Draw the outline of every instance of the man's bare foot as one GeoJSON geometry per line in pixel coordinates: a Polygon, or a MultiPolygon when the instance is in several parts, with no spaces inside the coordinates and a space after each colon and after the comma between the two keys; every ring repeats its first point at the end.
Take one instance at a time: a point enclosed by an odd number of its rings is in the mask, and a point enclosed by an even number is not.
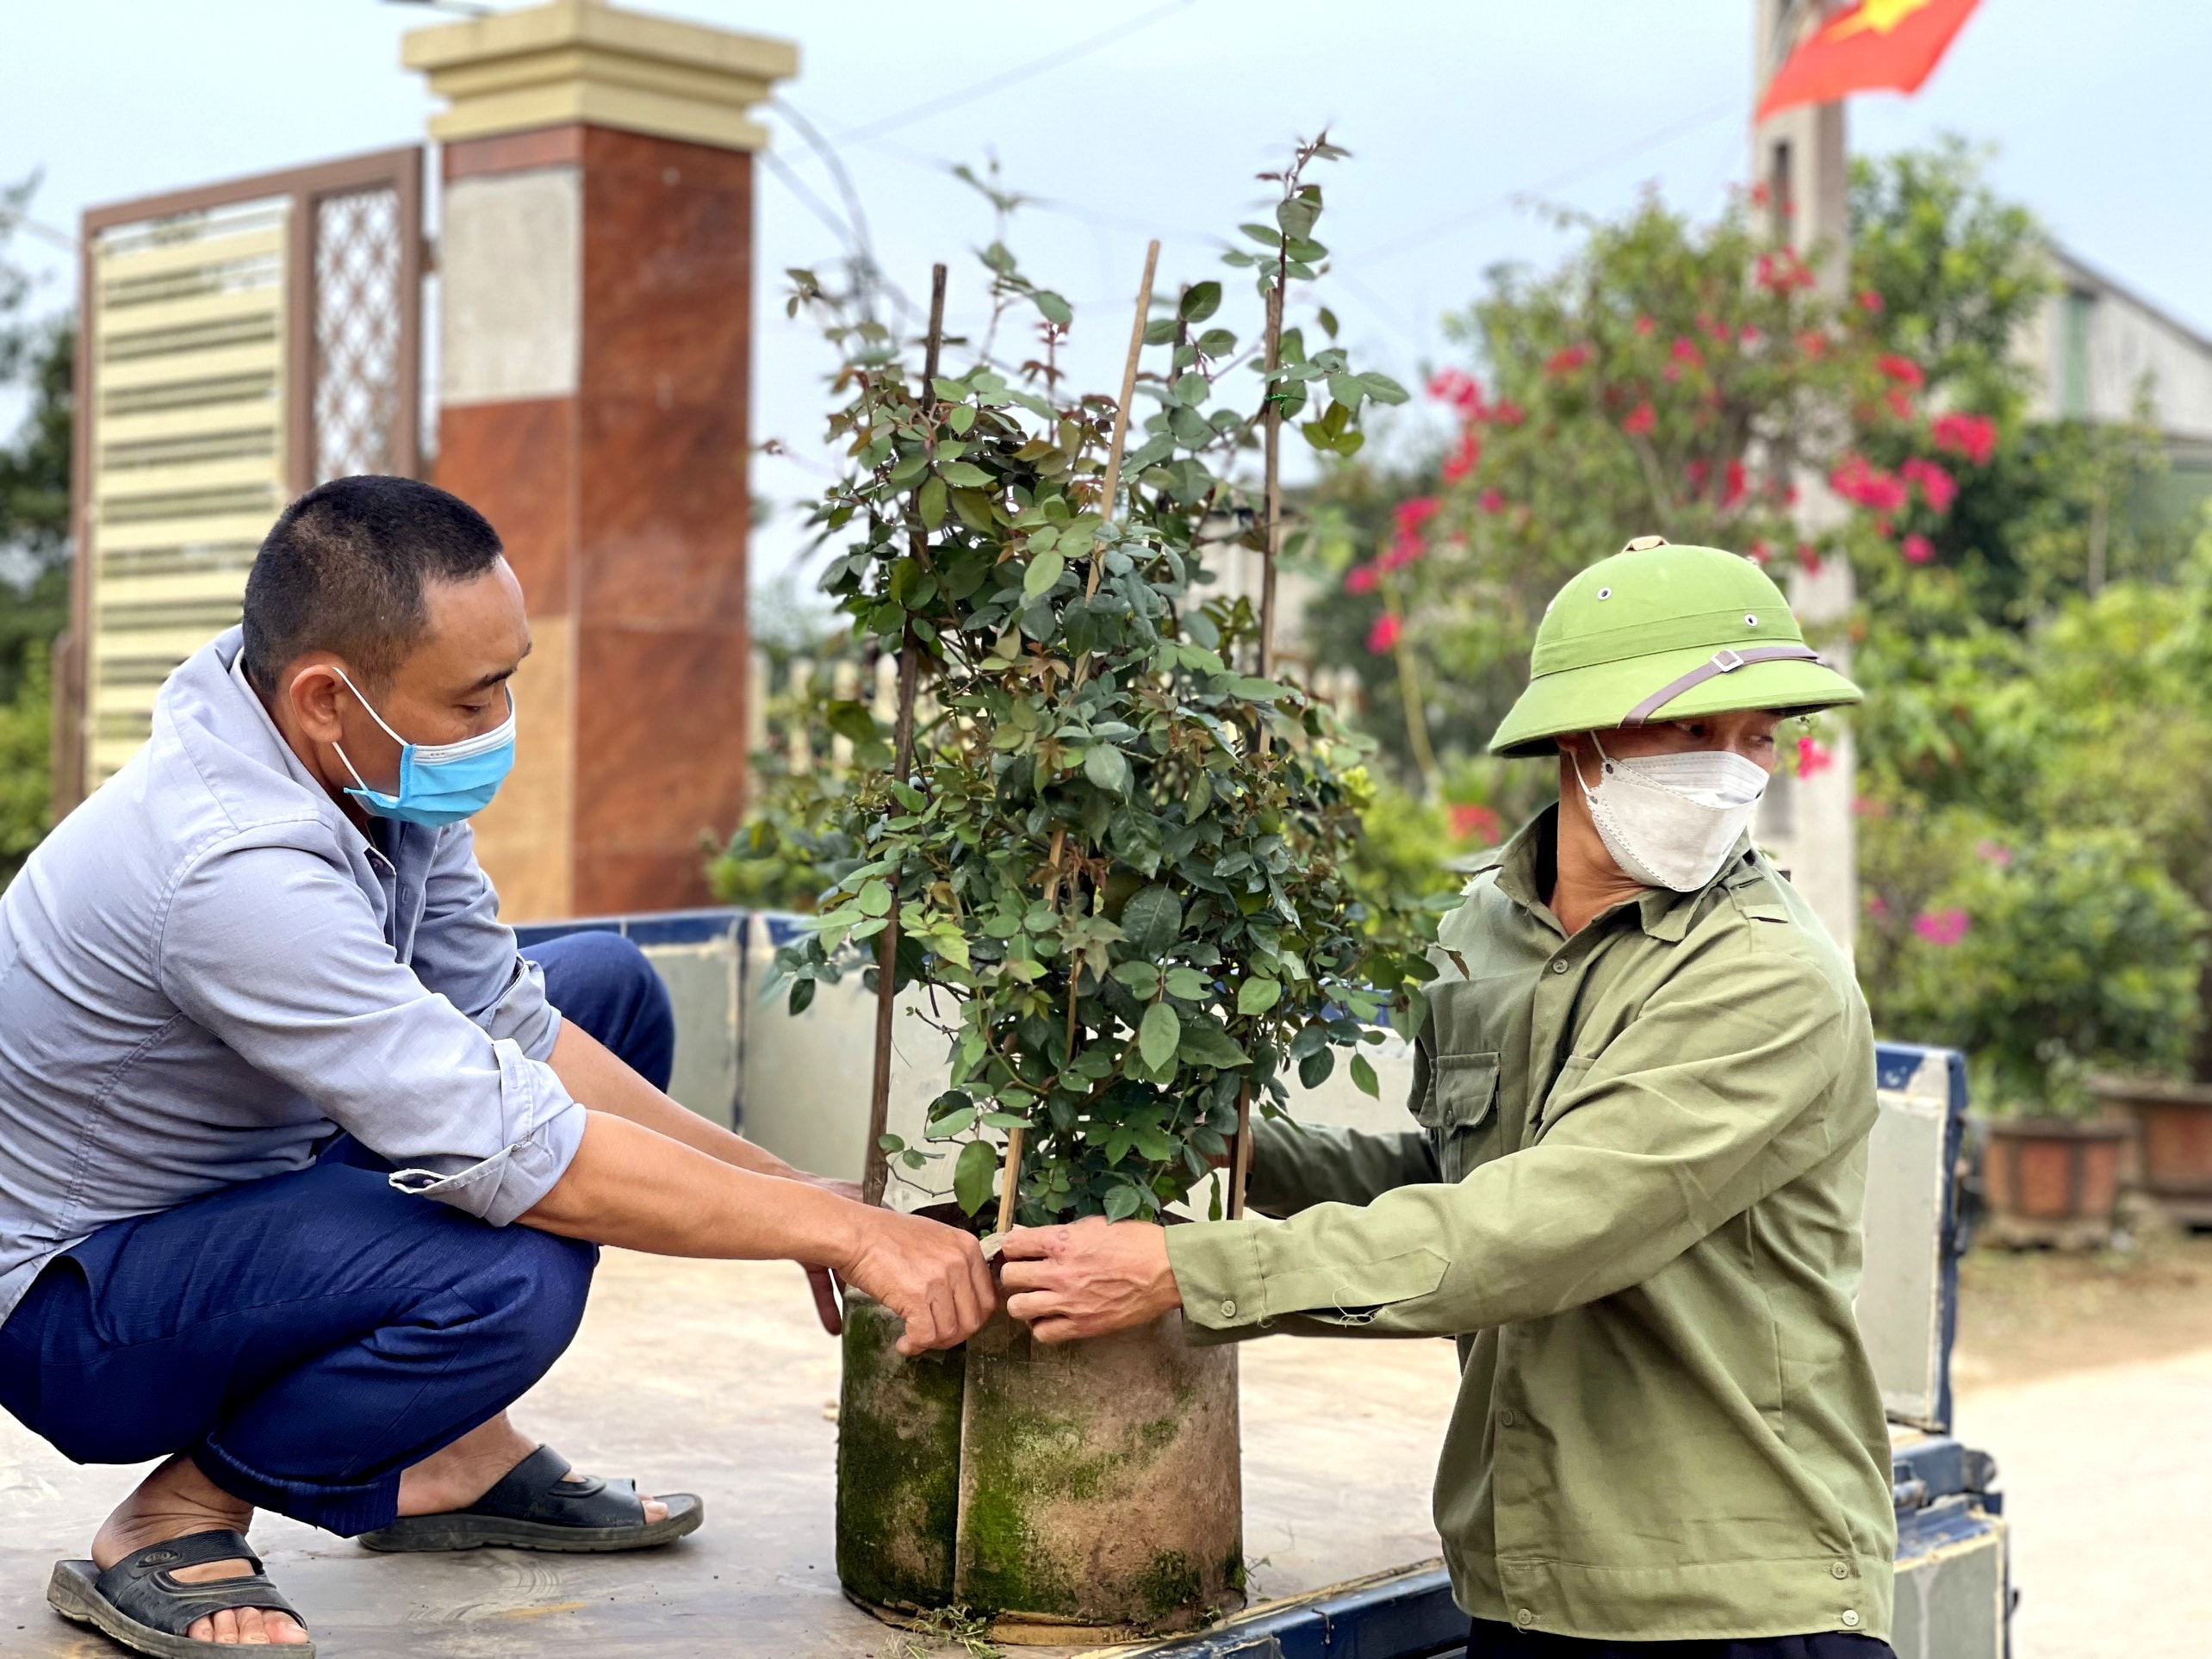
{"type": "MultiPolygon", "coordinates": [[[[246,1531],[253,1509],[209,1482],[189,1457],[179,1454],[158,1467],[103,1524],[91,1546],[95,1565],[103,1572],[137,1550],[193,1533],[215,1530],[246,1531]]],[[[222,1644],[287,1645],[308,1643],[308,1635],[291,1615],[273,1609],[223,1609],[194,1622],[185,1633],[190,1640],[222,1644]]],[[[250,1576],[252,1563],[238,1558],[171,1569],[176,1580],[202,1582],[250,1576]]]]}
{"type": "MultiPolygon", "coordinates": [[[[509,1472],[537,1449],[537,1443],[516,1430],[504,1412],[401,1474],[397,1511],[401,1517],[442,1513],[469,1508],[509,1472]]],[[[667,1519],[668,1506],[656,1499],[642,1498],[648,1525],[667,1519]]]]}

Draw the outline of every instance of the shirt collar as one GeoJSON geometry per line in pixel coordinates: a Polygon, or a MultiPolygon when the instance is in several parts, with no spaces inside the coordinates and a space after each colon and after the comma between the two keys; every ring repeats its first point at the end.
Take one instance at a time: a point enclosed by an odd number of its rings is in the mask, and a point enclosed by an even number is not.
{"type": "MultiPolygon", "coordinates": [[[[1550,889],[1556,883],[1557,807],[1556,803],[1541,811],[1499,851],[1496,865],[1498,889],[1507,898],[1556,928],[1559,924],[1548,906],[1550,889]]],[[[1634,906],[1642,929],[1649,938],[1678,943],[1685,935],[1707,895],[1718,889],[1736,885],[1756,875],[1756,858],[1749,832],[1744,833],[1710,881],[1696,892],[1682,892],[1663,888],[1646,888],[1638,898],[1618,905],[1597,919],[1599,923],[1634,906]]]]}
{"type": "Polygon", "coordinates": [[[388,865],[395,865],[399,851],[400,830],[405,827],[396,821],[373,821],[381,824],[381,836],[364,834],[308,771],[287,741],[245,672],[242,649],[230,664],[228,674],[244,700],[250,705],[289,775],[326,807],[326,817],[342,825],[370,854],[388,865]]]}

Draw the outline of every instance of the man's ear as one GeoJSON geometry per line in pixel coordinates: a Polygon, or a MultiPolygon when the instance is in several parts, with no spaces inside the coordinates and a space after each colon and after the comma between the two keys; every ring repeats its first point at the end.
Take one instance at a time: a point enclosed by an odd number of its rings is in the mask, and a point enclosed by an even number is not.
{"type": "Polygon", "coordinates": [[[283,694],[289,703],[294,718],[303,735],[316,743],[337,743],[343,735],[338,711],[338,698],[343,683],[333,668],[326,663],[310,663],[290,668],[283,683],[283,694]]]}

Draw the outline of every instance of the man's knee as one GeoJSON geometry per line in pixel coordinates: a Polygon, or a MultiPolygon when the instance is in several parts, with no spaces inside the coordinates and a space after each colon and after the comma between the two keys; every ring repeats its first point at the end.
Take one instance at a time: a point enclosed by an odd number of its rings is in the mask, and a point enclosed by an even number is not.
{"type": "Polygon", "coordinates": [[[544,971],[548,1001],[657,1087],[666,1089],[672,1066],[675,1031],[673,1009],[665,985],[642,951],[630,939],[612,932],[587,931],[564,935],[525,951],[544,971]]]}
{"type": "Polygon", "coordinates": [[[567,1348],[581,1322],[599,1253],[596,1245],[518,1223],[490,1231],[488,1255],[469,1274],[463,1293],[511,1333],[525,1364],[541,1373],[567,1348]]]}

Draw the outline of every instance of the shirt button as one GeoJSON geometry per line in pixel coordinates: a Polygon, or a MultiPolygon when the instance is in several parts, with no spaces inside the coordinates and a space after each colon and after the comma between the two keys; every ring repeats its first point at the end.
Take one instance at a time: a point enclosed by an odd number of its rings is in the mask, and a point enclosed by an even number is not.
{"type": "Polygon", "coordinates": [[[1537,1616],[1532,1609],[1523,1608],[1517,1614],[1517,1623],[1523,1628],[1532,1627],[1535,1621],[1537,1616]]]}
{"type": "Polygon", "coordinates": [[[1500,1420],[1502,1425],[1507,1427],[1512,1427],[1516,1424],[1517,1419],[1514,1411],[1509,1407],[1501,1411],[1500,1420]]]}
{"type": "Polygon", "coordinates": [[[1237,1304],[1233,1299],[1225,1299],[1221,1305],[1221,1315],[1226,1318],[1233,1318],[1237,1313],[1237,1304]]]}
{"type": "Polygon", "coordinates": [[[1832,1563],[1830,1570],[1833,1578],[1839,1581],[1848,1578],[1849,1575],[1849,1569],[1845,1563],[1839,1561],[1832,1563]]]}
{"type": "Polygon", "coordinates": [[[1842,1614],[1841,1622],[1848,1628],[1855,1628],[1860,1624],[1860,1615],[1854,1610],[1846,1608],[1842,1614]]]}
{"type": "Polygon", "coordinates": [[[1569,964],[1563,960],[1556,959],[1550,964],[1551,971],[1556,973],[1563,973],[1568,971],[1569,964]]]}

